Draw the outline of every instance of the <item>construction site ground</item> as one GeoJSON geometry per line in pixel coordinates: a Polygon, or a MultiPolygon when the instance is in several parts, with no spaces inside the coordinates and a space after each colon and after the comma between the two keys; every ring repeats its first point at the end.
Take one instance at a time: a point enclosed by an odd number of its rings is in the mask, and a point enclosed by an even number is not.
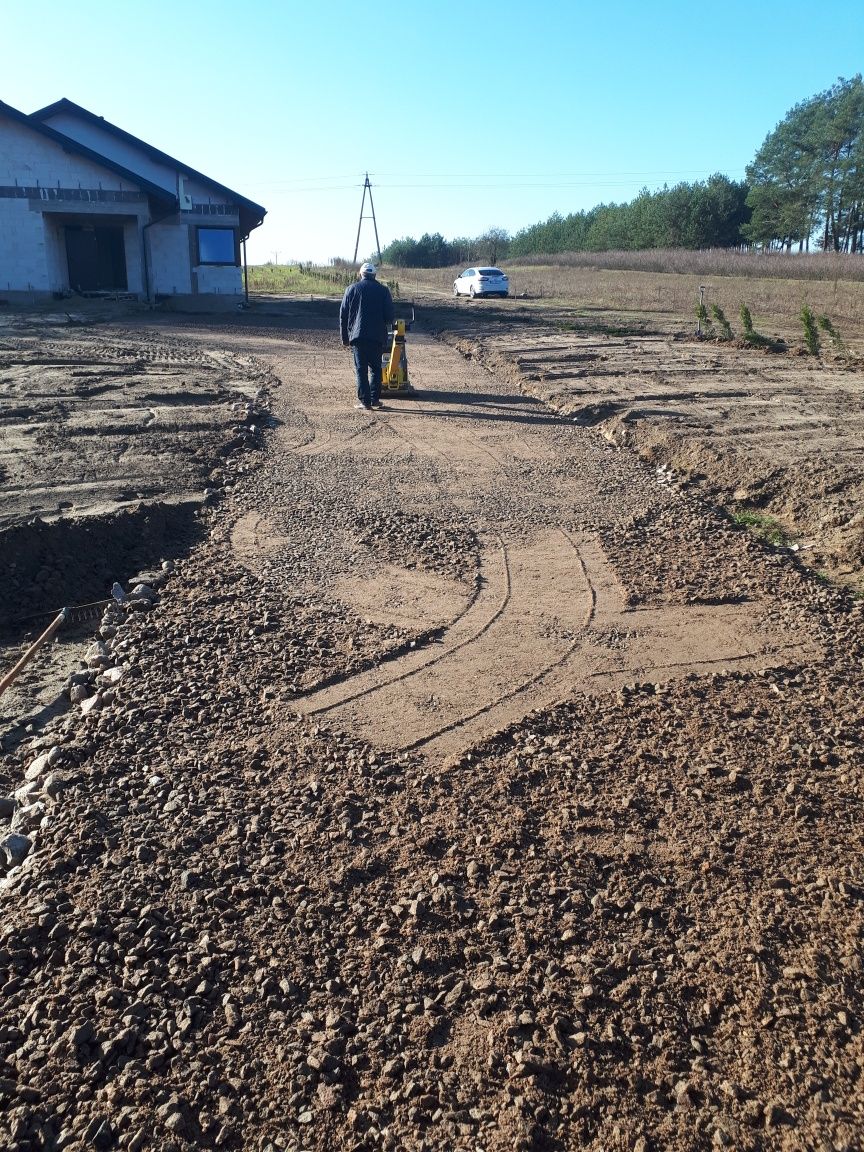
{"type": "Polygon", "coordinates": [[[821,362],[698,341],[649,319],[543,317],[518,302],[428,303],[408,342],[415,397],[388,401],[381,412],[355,411],[350,357],[339,344],[335,302],[265,301],[225,319],[154,315],[5,317],[0,342],[4,668],[63,603],[98,600],[143,574],[156,599],[114,610],[95,649],[97,618],[41,654],[1,703],[0,802],[12,835],[0,881],[3,1020],[0,1024],[0,1145],[12,1149],[470,1150],[859,1149],[864,1128],[862,774],[864,634],[860,506],[864,385],[852,351],[821,362]],[[735,508],[776,516],[785,532],[769,543],[733,520],[735,508]],[[74,668],[82,701],[69,707],[60,690],[74,668]]]}

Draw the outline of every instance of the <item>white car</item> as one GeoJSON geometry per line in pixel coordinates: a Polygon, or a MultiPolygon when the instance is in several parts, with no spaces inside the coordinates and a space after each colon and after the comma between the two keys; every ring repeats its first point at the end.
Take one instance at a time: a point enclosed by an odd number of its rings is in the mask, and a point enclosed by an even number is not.
{"type": "Polygon", "coordinates": [[[506,274],[496,267],[474,267],[463,271],[454,282],[453,289],[454,296],[467,295],[472,298],[480,296],[488,296],[497,295],[506,298],[509,294],[509,280],[506,274]]]}

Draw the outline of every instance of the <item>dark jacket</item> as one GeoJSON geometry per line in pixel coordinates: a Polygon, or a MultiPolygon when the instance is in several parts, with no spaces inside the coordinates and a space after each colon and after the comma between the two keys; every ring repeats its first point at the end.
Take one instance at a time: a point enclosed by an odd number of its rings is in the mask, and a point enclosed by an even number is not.
{"type": "Polygon", "coordinates": [[[394,307],[390,290],[372,277],[363,277],[346,289],[340,308],[340,324],[342,343],[353,343],[363,341],[384,345],[387,339],[387,328],[394,323],[394,307]]]}

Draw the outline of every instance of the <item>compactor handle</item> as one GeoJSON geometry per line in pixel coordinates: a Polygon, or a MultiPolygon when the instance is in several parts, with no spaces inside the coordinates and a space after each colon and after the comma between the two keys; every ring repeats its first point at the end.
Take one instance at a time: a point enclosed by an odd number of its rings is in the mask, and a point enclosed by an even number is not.
{"type": "MultiPolygon", "coordinates": [[[[416,318],[414,302],[411,303],[411,320],[403,320],[406,332],[412,331],[411,330],[416,318]]],[[[398,319],[403,319],[400,317],[388,325],[388,335],[392,335],[396,330],[398,319]]]]}

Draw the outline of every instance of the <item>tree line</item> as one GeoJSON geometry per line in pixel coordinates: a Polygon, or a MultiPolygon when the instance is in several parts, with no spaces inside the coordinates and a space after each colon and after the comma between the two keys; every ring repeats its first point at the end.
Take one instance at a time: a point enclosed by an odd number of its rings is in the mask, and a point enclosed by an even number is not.
{"type": "Polygon", "coordinates": [[[745,240],[758,245],[790,248],[795,244],[806,248],[813,237],[824,251],[861,252],[864,221],[864,85],[860,73],[849,81],[839,80],[833,87],[795,106],[764,142],[746,173],[750,188],[747,200],[752,216],[742,230],[745,240]]]}
{"type": "Polygon", "coordinates": [[[439,233],[395,240],[382,251],[383,260],[398,267],[437,267],[568,252],[630,251],[652,249],[756,248],[765,250],[818,247],[826,251],[860,253],[864,242],[864,84],[860,73],[795,106],[768,136],[747,168],[744,181],[735,182],[719,172],[702,182],[682,183],[653,192],[643,189],[631,202],[602,204],[588,210],[562,215],[558,213],[511,236],[502,228],[491,228],[479,237],[447,240],[439,233]]]}
{"type": "Polygon", "coordinates": [[[447,241],[441,233],[425,233],[418,240],[408,237],[394,241],[382,251],[382,261],[398,267],[433,268],[484,261],[494,264],[510,255],[511,239],[504,229],[492,228],[477,238],[462,237],[447,241]]]}

